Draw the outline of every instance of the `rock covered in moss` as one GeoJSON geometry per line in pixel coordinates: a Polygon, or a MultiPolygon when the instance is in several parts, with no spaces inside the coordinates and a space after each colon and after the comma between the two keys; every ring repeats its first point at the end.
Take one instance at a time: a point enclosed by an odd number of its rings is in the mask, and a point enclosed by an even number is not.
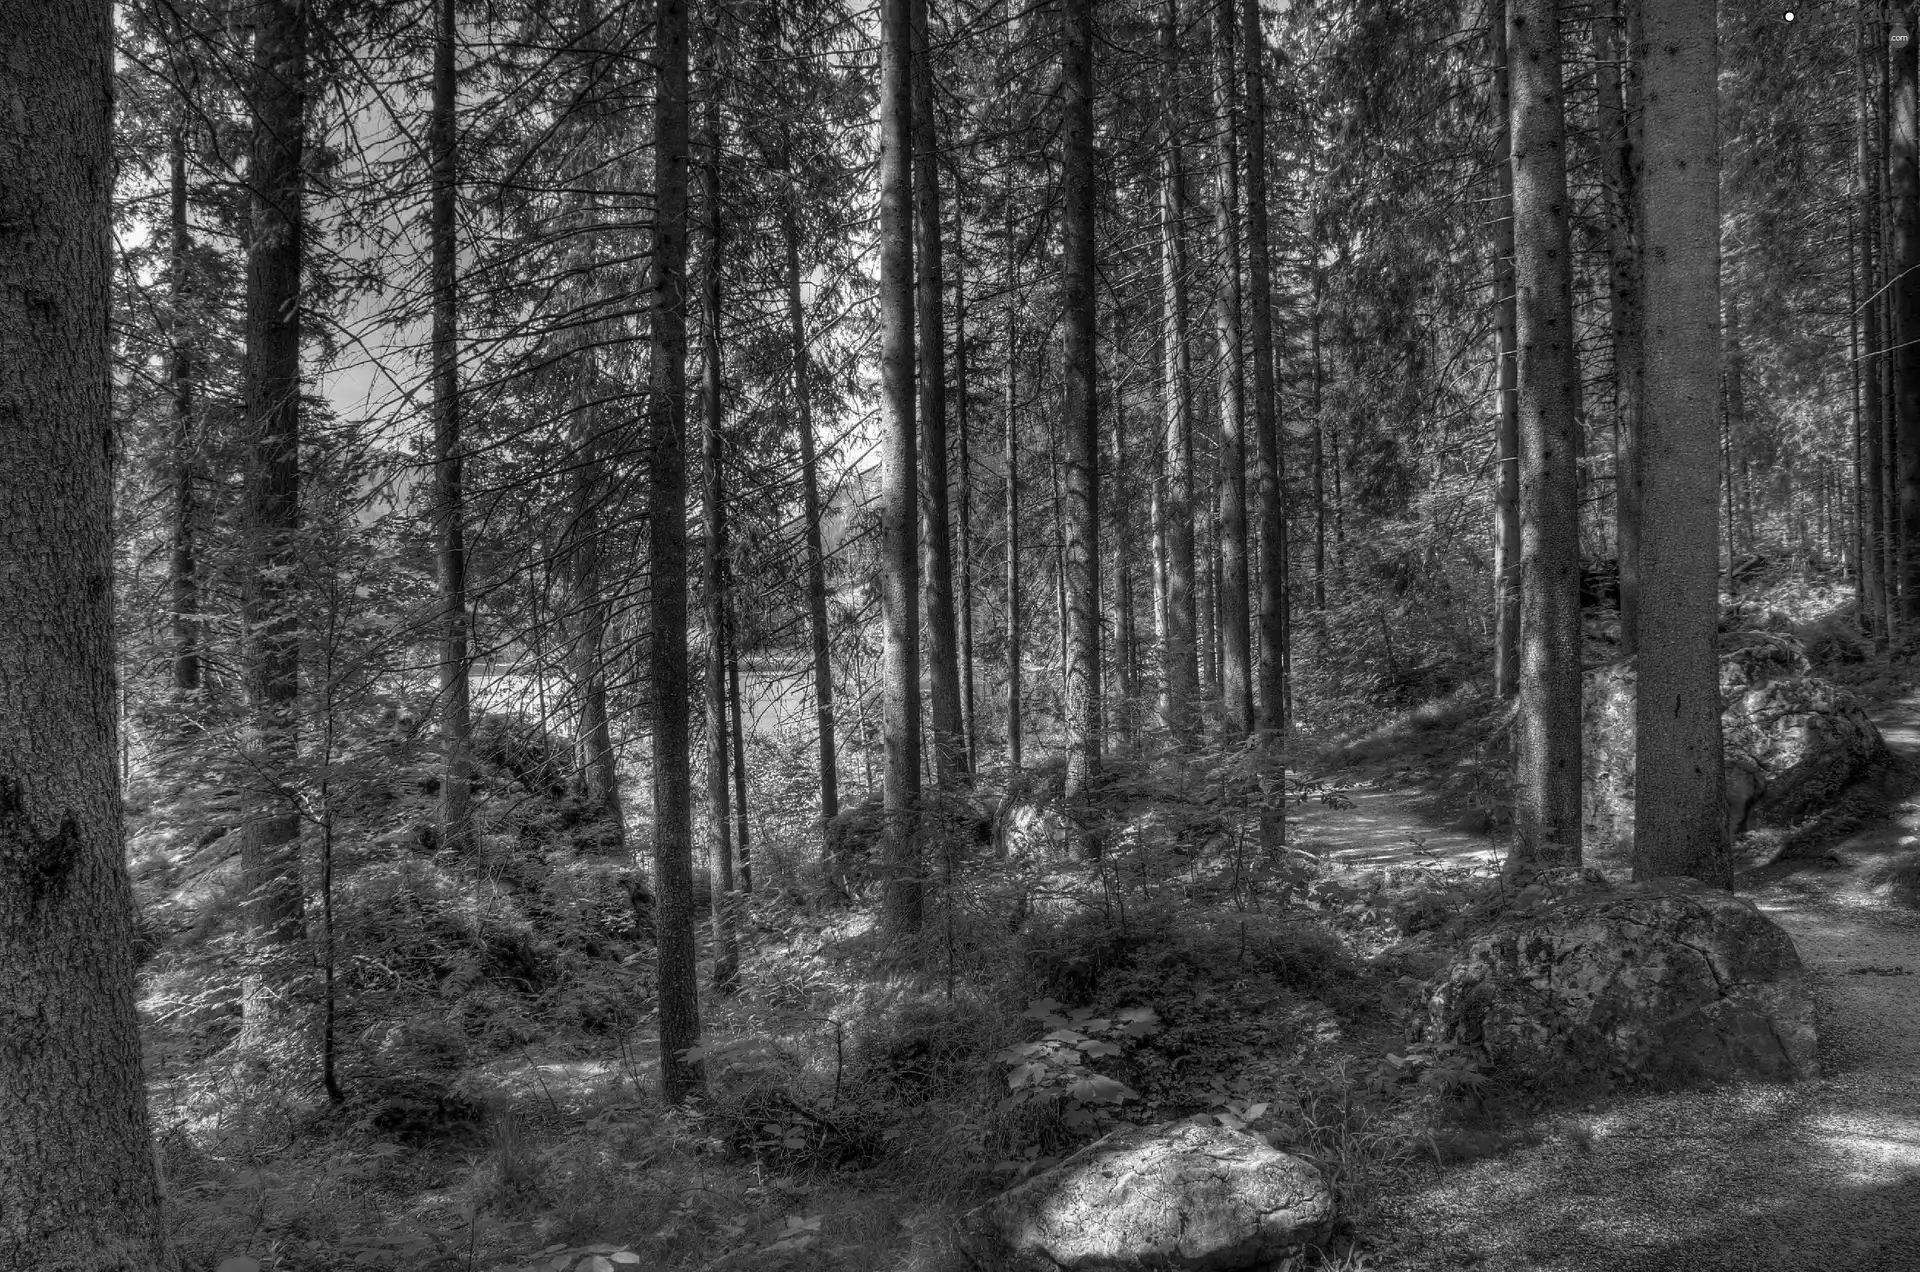
{"type": "Polygon", "coordinates": [[[1086,1272],[1170,1268],[1215,1272],[1266,1266],[1317,1241],[1328,1232],[1335,1212],[1332,1193],[1316,1167],[1248,1133],[1186,1123],[1122,1130],[1000,1195],[967,1216],[960,1243],[977,1267],[1015,1272],[1086,1272]]]}
{"type": "Polygon", "coordinates": [[[1428,1037],[1482,1049],[1494,1070],[1536,1085],[1585,1074],[1621,1074],[1667,1086],[1736,1079],[1795,1081],[1818,1076],[1818,1050],[1812,1003],[1802,965],[1789,936],[1747,900],[1688,879],[1614,887],[1592,869],[1547,871],[1527,883],[1490,927],[1471,939],[1429,993],[1428,1037]]]}

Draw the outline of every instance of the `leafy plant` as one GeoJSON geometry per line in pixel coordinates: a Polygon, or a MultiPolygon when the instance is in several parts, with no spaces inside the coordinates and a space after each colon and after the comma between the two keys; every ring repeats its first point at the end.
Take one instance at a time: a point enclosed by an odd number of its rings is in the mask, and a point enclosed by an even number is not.
{"type": "Polygon", "coordinates": [[[1085,1130],[1097,1124],[1096,1106],[1114,1106],[1139,1096],[1128,1085],[1094,1070],[1090,1062],[1122,1055],[1126,1044],[1148,1036],[1160,1029],[1157,1015],[1151,1007],[1128,1008],[1109,1017],[1098,1016],[1094,1007],[1067,1009],[1051,998],[1031,1001],[1023,1016],[1050,1028],[1041,1039],[1004,1048],[995,1059],[1008,1067],[1009,1094],[998,1106],[1003,1114],[1030,1103],[1063,1104],[1062,1122],[1073,1130],[1085,1130]]]}

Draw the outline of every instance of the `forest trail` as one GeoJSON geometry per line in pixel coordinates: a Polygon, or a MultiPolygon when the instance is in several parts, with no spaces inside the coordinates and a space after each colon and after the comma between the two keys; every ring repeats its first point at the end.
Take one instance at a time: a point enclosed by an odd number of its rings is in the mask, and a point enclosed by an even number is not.
{"type": "MultiPolygon", "coordinates": [[[[1796,1087],[1744,1086],[1611,1099],[1541,1119],[1538,1141],[1483,1160],[1441,1169],[1431,1165],[1402,1192],[1378,1201],[1396,1231],[1378,1266],[1411,1270],[1474,1269],[1478,1272],[1620,1272],[1635,1269],[1690,1270],[1844,1269],[1850,1272],[1914,1272],[1920,1265],[1920,915],[1872,894],[1863,877],[1920,829],[1920,806],[1909,804],[1835,846],[1829,860],[1776,867],[1741,889],[1790,933],[1809,972],[1818,1007],[1824,1077],[1796,1087]]],[[[1489,860],[1488,839],[1444,828],[1446,815],[1425,798],[1376,785],[1356,790],[1354,810],[1308,809],[1300,827],[1336,858],[1363,867],[1438,859],[1459,864],[1489,860]]],[[[1920,760],[1920,692],[1873,712],[1891,747],[1908,760],[1920,760]]]]}

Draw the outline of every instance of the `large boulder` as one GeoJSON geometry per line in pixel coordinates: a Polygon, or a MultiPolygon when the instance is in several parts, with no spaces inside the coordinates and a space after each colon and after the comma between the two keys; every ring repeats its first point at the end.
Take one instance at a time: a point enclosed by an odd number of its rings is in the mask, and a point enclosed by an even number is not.
{"type": "Polygon", "coordinates": [[[1495,1071],[1537,1085],[1585,1075],[1629,1076],[1667,1087],[1745,1078],[1787,1082],[1818,1076],[1817,1039],[1805,972],[1789,936],[1747,900],[1687,879],[1615,886],[1593,869],[1572,868],[1535,875],[1488,928],[1472,939],[1430,991],[1427,1036],[1483,1050],[1495,1071]]]}
{"type": "MultiPolygon", "coordinates": [[[[1729,836],[1755,829],[1786,829],[1830,802],[1887,752],[1882,737],[1856,696],[1812,674],[1806,657],[1793,637],[1765,631],[1735,635],[1719,660],[1729,836]]],[[[1628,660],[1590,671],[1584,684],[1583,813],[1586,860],[1609,874],[1623,878],[1630,867],[1633,845],[1635,667],[1628,660]]]]}
{"type": "Polygon", "coordinates": [[[1316,1167],[1244,1132],[1186,1122],[1155,1127],[1125,1129],[1035,1176],[970,1213],[963,1225],[960,1243],[977,1267],[1012,1272],[1109,1272],[1171,1268],[1218,1272],[1269,1265],[1326,1235],[1334,1215],[1333,1195],[1316,1167]]]}

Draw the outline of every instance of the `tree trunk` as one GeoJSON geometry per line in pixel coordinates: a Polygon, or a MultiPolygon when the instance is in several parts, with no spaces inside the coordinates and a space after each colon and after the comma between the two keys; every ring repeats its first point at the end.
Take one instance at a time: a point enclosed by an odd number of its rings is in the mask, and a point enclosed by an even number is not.
{"type": "Polygon", "coordinates": [[[185,105],[170,137],[169,343],[172,410],[170,449],[174,495],[172,513],[169,577],[173,642],[172,687],[183,694],[197,692],[202,684],[202,668],[196,533],[197,514],[194,463],[198,448],[195,421],[193,323],[187,312],[193,290],[186,171],[187,109],[185,105]]]}
{"type": "Polygon", "coordinates": [[[1858,158],[1861,206],[1856,238],[1860,297],[1868,298],[1856,307],[1860,339],[1861,445],[1863,472],[1861,476],[1864,530],[1861,559],[1865,601],[1862,610],[1863,624],[1875,634],[1876,646],[1884,648],[1889,636],[1884,619],[1888,609],[1884,566],[1887,510],[1884,497],[1885,449],[1880,364],[1883,354],[1877,295],[1881,286],[1877,248],[1879,233],[1880,167],[1873,143],[1873,102],[1868,67],[1884,47],[1880,22],[1864,18],[1858,31],[1857,68],[1859,89],[1858,158]]]}
{"type": "Polygon", "coordinates": [[[839,812],[833,683],[817,458],[811,403],[810,357],[805,325],[797,223],[799,192],[792,172],[790,144],[783,146],[782,156],[787,176],[786,198],[782,207],[782,227],[786,257],[787,303],[793,363],[794,391],[801,462],[807,562],[807,592],[821,792],[822,826],[839,812]]]}
{"type": "Polygon", "coordinates": [[[0,125],[0,170],[7,172],[9,224],[0,242],[0,419],[0,575],[8,580],[0,599],[0,1022],[0,1267],[171,1269],[149,1129],[134,981],[134,899],[125,866],[116,728],[112,514],[110,255],[112,16],[104,0],[51,0],[0,10],[0,65],[7,66],[12,125],[0,125]]]}
{"type": "Polygon", "coordinates": [[[1248,199],[1249,330],[1253,365],[1253,413],[1258,475],[1258,516],[1260,553],[1258,693],[1255,726],[1262,736],[1278,735],[1285,728],[1286,602],[1288,583],[1284,500],[1285,468],[1275,375],[1267,182],[1265,55],[1259,0],[1241,0],[1245,68],[1248,199]]]}
{"type": "MultiPolygon", "coordinates": [[[[1920,39],[1911,34],[1903,48],[1892,52],[1890,176],[1894,242],[1889,271],[1894,317],[1892,370],[1894,411],[1899,453],[1897,509],[1900,528],[1900,613],[1906,623],[1920,619],[1920,166],[1920,136],[1916,132],[1916,69],[1920,64],[1920,39]]],[[[1903,10],[1901,17],[1913,33],[1912,15],[1903,10]]]]}
{"type": "Polygon", "coordinates": [[[882,320],[881,377],[886,423],[882,462],[881,527],[881,592],[885,650],[884,719],[886,826],[884,928],[895,938],[915,934],[921,926],[923,894],[917,821],[921,781],[921,719],[916,487],[918,464],[914,387],[914,244],[912,146],[912,0],[882,0],[880,42],[880,304],[882,320]]]}
{"type": "MultiPolygon", "coordinates": [[[[1106,534],[1111,544],[1114,584],[1112,601],[1114,641],[1112,663],[1118,701],[1113,710],[1115,729],[1128,746],[1136,741],[1138,728],[1138,688],[1135,675],[1135,624],[1134,563],[1136,549],[1131,535],[1131,508],[1127,478],[1126,413],[1122,406],[1124,393],[1115,392],[1109,432],[1110,497],[1104,501],[1107,523],[1106,534]]],[[[1123,343],[1123,335],[1116,334],[1116,343],[1123,343]]]]}
{"type": "Polygon", "coordinates": [[[1245,374],[1241,314],[1240,275],[1239,107],[1235,50],[1235,0],[1212,0],[1213,94],[1218,142],[1215,220],[1220,261],[1214,300],[1220,362],[1219,476],[1220,536],[1218,546],[1221,662],[1220,685],[1226,726],[1232,736],[1250,737],[1255,726],[1249,599],[1248,540],[1246,518],[1245,374]]]}
{"type": "Polygon", "coordinates": [[[1615,440],[1615,506],[1621,652],[1625,658],[1637,653],[1640,556],[1641,478],[1638,463],[1643,412],[1640,253],[1638,216],[1638,140],[1641,136],[1639,65],[1630,52],[1638,43],[1641,0],[1611,0],[1596,16],[1595,44],[1598,54],[1600,127],[1609,258],[1609,336],[1613,366],[1613,432],[1615,440]]]}
{"type": "Polygon", "coordinates": [[[974,650],[972,472],[969,424],[968,359],[964,240],[964,209],[956,197],[954,241],[955,348],[956,442],[958,469],[957,493],[959,527],[955,540],[958,556],[958,653],[963,747],[966,771],[971,775],[977,763],[977,726],[975,706],[975,654],[974,650]]]}
{"type": "MultiPolygon", "coordinates": [[[[1184,229],[1186,210],[1183,153],[1177,134],[1170,133],[1164,158],[1160,206],[1162,251],[1165,495],[1166,573],[1166,627],[1162,634],[1164,687],[1162,718],[1177,745],[1190,748],[1197,740],[1199,687],[1194,538],[1194,477],[1188,287],[1184,229]]],[[[1162,62],[1170,79],[1177,69],[1176,36],[1179,21],[1175,0],[1167,0],[1160,21],[1159,43],[1162,62]]]]}
{"type": "MultiPolygon", "coordinates": [[[[1062,71],[1065,90],[1063,144],[1063,413],[1068,539],[1065,564],[1069,617],[1066,718],[1067,771],[1064,795],[1069,804],[1080,801],[1100,772],[1102,760],[1100,553],[1095,265],[1094,82],[1093,73],[1094,25],[1093,0],[1064,0],[1062,71]]],[[[1099,838],[1088,832],[1084,837],[1087,855],[1099,856],[1099,838]]]]}
{"type": "Polygon", "coordinates": [[[718,992],[729,995],[738,988],[739,951],[733,907],[734,871],[729,799],[729,734],[727,714],[727,538],[723,460],[723,385],[721,355],[723,229],[720,210],[720,158],[719,89],[712,53],[713,34],[708,35],[708,54],[703,60],[702,184],[705,219],[705,251],[702,266],[702,448],[704,544],[704,593],[707,631],[704,688],[708,750],[707,778],[712,875],[709,887],[714,944],[712,982],[718,992]]]}
{"type": "MultiPolygon", "coordinates": [[[[723,581],[727,604],[724,619],[728,701],[728,713],[731,723],[734,788],[734,850],[738,873],[738,887],[742,895],[750,895],[752,891],[749,826],[747,759],[745,755],[737,616],[734,608],[736,592],[731,564],[726,564],[723,581]]],[[[736,903],[735,930],[739,926],[736,903]]]]}
{"type": "Polygon", "coordinates": [[[1496,379],[1495,513],[1493,574],[1494,588],[1494,678],[1496,694],[1504,699],[1518,693],[1521,595],[1519,488],[1520,465],[1516,335],[1518,318],[1515,285],[1515,255],[1510,82],[1504,0],[1493,0],[1490,27],[1493,49],[1495,94],[1499,115],[1496,148],[1496,194],[1493,212],[1496,379]]]}
{"type": "Polygon", "coordinates": [[[473,763],[471,751],[470,671],[463,465],[458,362],[456,205],[458,181],[455,119],[457,87],[454,59],[456,30],[453,0],[435,0],[433,106],[429,132],[432,172],[430,223],[433,279],[432,334],[435,503],[441,631],[439,663],[440,723],[443,763],[439,809],[441,847],[463,857],[471,854],[475,846],[472,800],[473,763]]]}
{"type": "Polygon", "coordinates": [[[1518,861],[1539,864],[1578,863],[1581,845],[1581,631],[1574,401],[1575,365],[1560,34],[1556,0],[1513,0],[1509,16],[1515,251],[1517,382],[1521,436],[1521,656],[1518,727],[1515,749],[1518,861]]]}
{"type": "Polygon", "coordinates": [[[253,1057],[286,1035],[302,961],[292,948],[304,930],[299,853],[301,820],[293,785],[298,755],[299,624],[296,577],[299,561],[300,295],[304,237],[303,162],[307,11],[301,0],[265,0],[255,16],[255,115],[249,174],[251,198],[248,258],[245,389],[248,436],[243,502],[251,559],[243,582],[244,668],[252,731],[249,761],[256,775],[243,833],[242,870],[252,938],[267,956],[246,987],[241,1049],[253,1057]]]}
{"type": "Polygon", "coordinates": [[[1018,484],[1017,337],[1017,266],[1009,201],[1006,242],[1008,251],[1003,415],[1004,422],[1005,620],[1006,628],[1005,649],[1007,675],[1006,704],[1007,757],[1010,773],[1018,773],[1022,767],[1022,602],[1018,484]]]}
{"type": "Polygon", "coordinates": [[[656,113],[654,133],[655,210],[651,278],[653,298],[649,416],[649,540],[651,581],[649,675],[654,714],[652,761],[660,1055],[663,1099],[674,1106],[705,1093],[704,1066],[684,1055],[700,1041],[700,1027],[691,869],[692,853],[687,596],[686,385],[689,122],[688,15],[685,0],[660,0],[656,12],[656,113]]]}
{"type": "Polygon", "coordinates": [[[1716,110],[1717,50],[1714,0],[1670,0],[1646,7],[1644,44],[1635,50],[1644,74],[1645,112],[1640,217],[1644,233],[1645,381],[1641,610],[1639,632],[1634,877],[1686,875],[1724,886],[1730,884],[1717,656],[1716,427],[1720,349],[1718,146],[1716,110]]]}
{"type": "Polygon", "coordinates": [[[1328,501],[1327,484],[1326,424],[1323,418],[1322,316],[1325,286],[1324,274],[1316,265],[1313,271],[1309,341],[1311,410],[1313,419],[1313,481],[1315,512],[1314,577],[1314,601],[1316,613],[1324,614],[1327,606],[1326,583],[1328,501]]]}
{"type": "Polygon", "coordinates": [[[937,145],[927,0],[910,0],[912,108],[914,251],[918,340],[919,448],[921,584],[935,779],[943,792],[965,784],[968,776],[961,698],[952,571],[949,474],[945,412],[946,385],[943,257],[937,145]]]}

